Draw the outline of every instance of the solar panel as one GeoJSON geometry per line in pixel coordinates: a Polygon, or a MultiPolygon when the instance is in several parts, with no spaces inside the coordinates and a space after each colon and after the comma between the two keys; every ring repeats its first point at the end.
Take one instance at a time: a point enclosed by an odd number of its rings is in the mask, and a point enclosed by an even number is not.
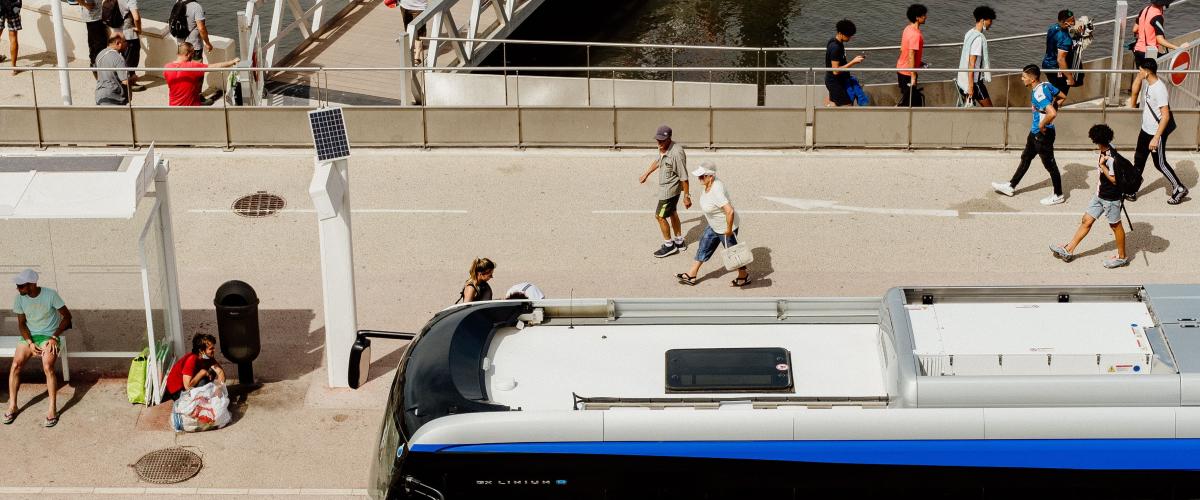
{"type": "Polygon", "coordinates": [[[341,108],[326,108],[308,112],[312,134],[318,161],[326,161],[350,157],[350,151],[341,108]]]}

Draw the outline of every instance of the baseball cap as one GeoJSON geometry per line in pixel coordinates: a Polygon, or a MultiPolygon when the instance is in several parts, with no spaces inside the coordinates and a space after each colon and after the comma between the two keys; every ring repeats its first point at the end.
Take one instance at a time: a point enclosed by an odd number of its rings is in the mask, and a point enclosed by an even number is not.
{"type": "Polygon", "coordinates": [[[39,276],[34,270],[26,268],[11,279],[15,285],[22,285],[30,283],[37,283],[39,276]]]}
{"type": "Polygon", "coordinates": [[[707,160],[702,162],[697,168],[692,171],[692,175],[698,177],[705,175],[715,175],[716,171],[716,167],[714,163],[707,160]]]}
{"type": "Polygon", "coordinates": [[[666,140],[671,138],[672,134],[672,130],[668,125],[661,125],[657,130],[655,136],[655,140],[666,140]]]}

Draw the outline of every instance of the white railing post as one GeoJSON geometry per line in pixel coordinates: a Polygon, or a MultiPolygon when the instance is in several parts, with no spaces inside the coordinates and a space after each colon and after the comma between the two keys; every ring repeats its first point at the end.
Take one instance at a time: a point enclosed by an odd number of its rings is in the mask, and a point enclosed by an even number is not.
{"type": "MultiPolygon", "coordinates": [[[[412,39],[408,32],[401,32],[399,39],[397,41],[401,49],[401,66],[408,68],[413,66],[413,60],[412,39]]],[[[399,80],[401,100],[401,106],[407,106],[412,102],[411,83],[415,73],[411,70],[402,70],[400,81],[399,80]]]]}
{"type": "MultiPolygon", "coordinates": [[[[68,64],[68,57],[66,51],[65,32],[61,1],[51,1],[53,32],[55,42],[56,62],[57,66],[61,68],[66,68],[68,64]]],[[[59,76],[60,90],[64,105],[72,105],[72,96],[69,72],[65,70],[59,72],[59,76]]],[[[17,32],[10,32],[10,34],[17,32]]]]}
{"type": "MultiPolygon", "coordinates": [[[[473,40],[477,35],[480,18],[481,0],[472,0],[472,4],[469,19],[468,31],[466,37],[473,40]]],[[[468,58],[473,58],[475,43],[474,41],[470,41],[466,43],[466,53],[468,58]]]]}
{"type": "MultiPolygon", "coordinates": [[[[1127,27],[1126,21],[1126,17],[1128,13],[1128,2],[1125,0],[1119,0],[1116,5],[1116,11],[1114,20],[1111,68],[1115,71],[1121,69],[1122,65],[1122,59],[1124,54],[1123,37],[1127,27]]],[[[1121,76],[1118,72],[1109,75],[1107,99],[1110,105],[1120,105],[1121,76]]]]}
{"type": "Polygon", "coordinates": [[[275,54],[278,44],[271,42],[276,42],[280,32],[282,22],[283,8],[285,0],[275,0],[272,11],[272,15],[268,41],[272,45],[267,49],[265,65],[272,66],[276,63],[275,54]]]}

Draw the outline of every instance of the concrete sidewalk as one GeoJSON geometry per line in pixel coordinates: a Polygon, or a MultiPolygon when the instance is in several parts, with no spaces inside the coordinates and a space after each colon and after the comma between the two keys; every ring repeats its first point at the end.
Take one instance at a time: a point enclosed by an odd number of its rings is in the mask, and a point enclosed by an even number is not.
{"type": "MultiPolygon", "coordinates": [[[[740,236],[754,248],[753,284],[743,290],[729,287],[731,276],[716,261],[705,264],[697,287],[678,286],[672,274],[688,269],[703,222],[698,211],[682,212],[690,250],[661,260],[649,255],[661,241],[653,217],[654,187],[636,180],[653,156],[652,151],[542,150],[355,150],[351,164],[359,327],[415,332],[437,311],[455,301],[472,258],[486,255],[499,263],[492,287],[500,293],[516,281],[535,281],[550,297],[873,296],[897,285],[1122,284],[1193,281],[1200,254],[1200,204],[1194,200],[1170,207],[1160,175],[1147,168],[1144,195],[1129,208],[1135,231],[1128,236],[1132,266],[1107,271],[1100,262],[1113,252],[1111,232],[1100,223],[1080,248],[1081,257],[1068,265],[1051,257],[1047,245],[1069,239],[1096,185],[1095,157],[1087,153],[1060,154],[1069,202],[1048,208],[1037,204],[1049,191],[1045,170],[1033,166],[1014,199],[992,193],[989,182],[1009,178],[1018,161],[1016,152],[689,152],[689,164],[712,158],[743,220],[740,236]]],[[[205,467],[198,476],[175,487],[224,489],[249,496],[251,488],[353,490],[365,487],[387,389],[400,354],[401,342],[376,341],[370,382],[360,391],[325,388],[319,251],[315,216],[307,192],[313,164],[309,150],[162,150],[171,163],[172,195],[186,339],[196,332],[217,333],[211,298],[222,281],[239,278],[255,287],[262,301],[263,353],[254,367],[264,386],[236,408],[236,420],[224,430],[176,435],[166,428],[163,411],[125,403],[123,372],[129,362],[73,361],[73,382],[60,393],[61,423],[51,430],[38,426],[46,409],[37,369],[29,369],[20,399],[24,411],[13,425],[0,428],[4,448],[0,495],[18,492],[2,488],[145,488],[129,466],[145,453],[170,446],[190,446],[204,454],[205,467]],[[235,198],[261,190],[283,196],[288,206],[278,215],[257,219],[238,217],[229,208],[235,198]]],[[[0,273],[33,264],[71,273],[62,251],[52,263],[43,233],[51,232],[57,244],[96,249],[109,232],[103,225],[0,220],[6,235],[34,235],[0,241],[0,273]]],[[[1172,151],[1171,157],[1186,185],[1196,186],[1198,155],[1172,151]]],[[[91,314],[106,314],[104,301],[81,288],[64,300],[91,314]]],[[[111,154],[110,150],[51,150],[44,153],[111,154]]]]}

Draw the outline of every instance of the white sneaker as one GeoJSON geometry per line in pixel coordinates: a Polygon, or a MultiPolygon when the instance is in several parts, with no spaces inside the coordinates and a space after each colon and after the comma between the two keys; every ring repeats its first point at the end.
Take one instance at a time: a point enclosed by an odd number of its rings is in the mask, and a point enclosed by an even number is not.
{"type": "Polygon", "coordinates": [[[1040,204],[1048,206],[1053,205],[1060,204],[1065,202],[1065,196],[1061,195],[1053,195],[1053,194],[1041,200],[1040,199],[1040,204]]]}
{"type": "Polygon", "coordinates": [[[1006,182],[993,182],[991,185],[995,191],[999,193],[1010,197],[1014,196],[1015,192],[1013,188],[1010,183],[1006,182]]]}

